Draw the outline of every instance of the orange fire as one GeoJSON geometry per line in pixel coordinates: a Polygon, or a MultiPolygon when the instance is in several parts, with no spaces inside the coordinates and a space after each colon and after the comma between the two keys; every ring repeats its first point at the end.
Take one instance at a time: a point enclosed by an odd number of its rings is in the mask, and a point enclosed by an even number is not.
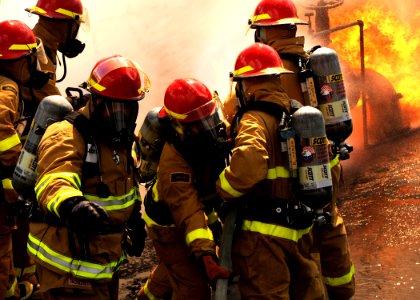
{"type": "MultiPolygon", "coordinates": [[[[420,81],[420,61],[417,56],[420,51],[420,32],[417,28],[420,24],[420,3],[416,0],[407,0],[397,5],[394,1],[374,0],[347,1],[341,6],[329,11],[331,28],[351,23],[361,19],[364,24],[364,33],[365,65],[366,69],[372,69],[381,74],[391,82],[397,93],[401,93],[403,98],[399,99],[403,115],[410,118],[411,127],[419,126],[420,114],[420,92],[418,88],[420,81]]],[[[341,60],[349,62],[352,67],[360,70],[359,33],[358,26],[335,32],[331,34],[332,47],[336,50],[341,60]]],[[[367,82],[366,89],[375,89],[375,85],[371,82],[367,82]]]]}

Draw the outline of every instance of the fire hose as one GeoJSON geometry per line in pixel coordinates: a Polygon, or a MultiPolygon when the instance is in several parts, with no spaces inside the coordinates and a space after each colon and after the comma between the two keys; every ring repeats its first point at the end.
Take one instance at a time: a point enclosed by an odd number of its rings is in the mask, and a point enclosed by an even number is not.
{"type": "MultiPolygon", "coordinates": [[[[233,205],[226,214],[223,226],[219,256],[219,262],[221,267],[227,270],[232,271],[232,262],[231,255],[233,235],[235,230],[236,225],[237,213],[237,207],[233,205]]],[[[216,283],[216,292],[215,290],[214,300],[227,300],[228,286],[228,279],[218,279],[216,283]]]]}

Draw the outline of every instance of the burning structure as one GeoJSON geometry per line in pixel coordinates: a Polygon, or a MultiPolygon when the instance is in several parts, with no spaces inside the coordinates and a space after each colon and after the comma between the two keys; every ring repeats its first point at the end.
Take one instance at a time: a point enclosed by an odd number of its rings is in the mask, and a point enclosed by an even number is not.
{"type": "Polygon", "coordinates": [[[335,49],[339,55],[345,79],[347,96],[352,109],[354,124],[354,133],[350,139],[352,143],[357,143],[363,138],[364,146],[378,143],[382,140],[408,131],[410,127],[417,127],[420,114],[420,105],[416,95],[416,73],[419,68],[419,62],[413,59],[420,48],[420,33],[416,29],[420,22],[420,4],[414,0],[407,1],[406,6],[397,10],[394,2],[377,0],[359,1],[327,0],[303,0],[297,2],[300,7],[299,11],[307,17],[310,24],[307,36],[310,43],[323,45],[335,49]]]}

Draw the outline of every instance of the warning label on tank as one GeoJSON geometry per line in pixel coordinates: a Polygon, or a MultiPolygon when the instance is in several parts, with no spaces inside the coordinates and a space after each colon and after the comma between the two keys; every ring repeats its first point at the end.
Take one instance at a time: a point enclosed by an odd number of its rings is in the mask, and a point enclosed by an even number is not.
{"type": "Polygon", "coordinates": [[[343,122],[349,120],[351,120],[351,116],[349,108],[347,99],[342,99],[342,100],[330,103],[322,104],[319,105],[318,108],[322,113],[324,117],[325,123],[327,125],[334,124],[339,122],[343,122]]]}
{"type": "Polygon", "coordinates": [[[331,172],[330,168],[328,164],[321,165],[312,166],[304,167],[299,167],[299,181],[302,186],[304,190],[308,190],[312,189],[321,188],[332,185],[331,172]]]}

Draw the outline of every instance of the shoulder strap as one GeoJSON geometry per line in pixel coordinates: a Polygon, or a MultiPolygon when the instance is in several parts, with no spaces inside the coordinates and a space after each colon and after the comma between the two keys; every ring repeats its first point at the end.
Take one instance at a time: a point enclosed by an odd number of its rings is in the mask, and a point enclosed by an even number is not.
{"type": "Polygon", "coordinates": [[[72,111],[65,116],[64,119],[68,121],[76,127],[76,128],[82,136],[86,144],[90,139],[89,126],[89,121],[87,117],[76,111],[72,111]]]}
{"type": "Polygon", "coordinates": [[[260,111],[267,113],[275,117],[279,122],[279,126],[283,126],[283,120],[289,117],[289,113],[281,106],[275,103],[264,101],[255,101],[247,104],[246,106],[239,108],[238,112],[235,115],[232,122],[232,127],[230,131],[230,137],[234,140],[236,133],[237,128],[239,124],[240,120],[245,112],[253,110],[260,111]]]}

